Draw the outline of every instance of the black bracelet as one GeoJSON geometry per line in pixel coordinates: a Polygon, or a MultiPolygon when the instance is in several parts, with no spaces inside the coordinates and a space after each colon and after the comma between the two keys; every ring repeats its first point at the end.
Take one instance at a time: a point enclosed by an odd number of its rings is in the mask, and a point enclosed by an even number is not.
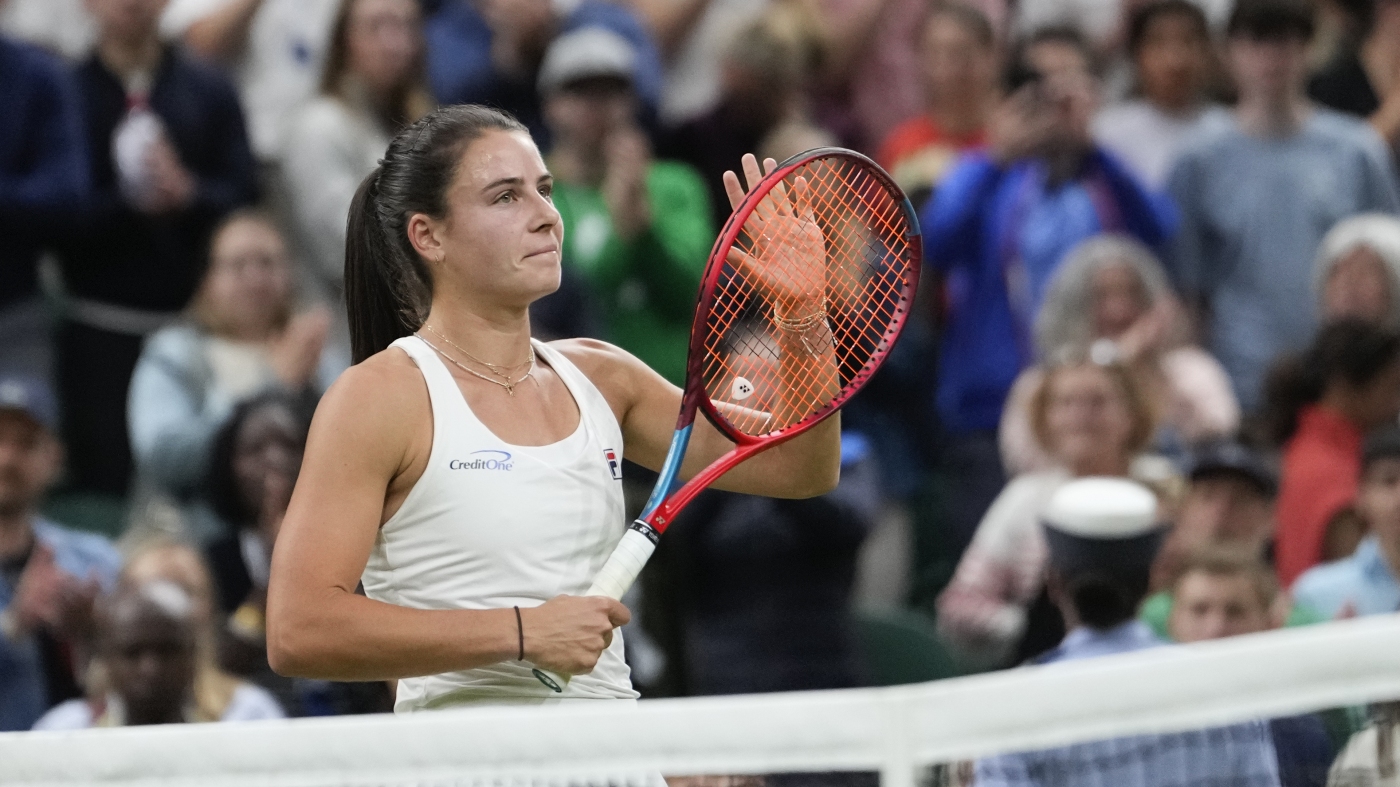
{"type": "Polygon", "coordinates": [[[516,606],[514,608],[517,621],[519,649],[518,656],[518,660],[525,661],[524,650],[523,625],[520,607],[516,606]]]}

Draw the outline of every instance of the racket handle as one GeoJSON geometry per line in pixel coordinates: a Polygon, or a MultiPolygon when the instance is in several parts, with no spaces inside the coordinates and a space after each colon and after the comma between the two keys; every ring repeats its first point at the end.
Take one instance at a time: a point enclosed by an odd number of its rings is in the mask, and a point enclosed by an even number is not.
{"type": "MultiPolygon", "coordinates": [[[[639,519],[626,532],[584,596],[604,596],[618,601],[633,584],[655,548],[658,535],[654,529],[639,519]]],[[[541,683],[557,693],[562,693],[569,681],[569,677],[549,671],[535,668],[531,671],[541,683]]]]}
{"type": "Polygon", "coordinates": [[[628,529],[610,557],[600,571],[585,596],[603,596],[618,600],[629,590],[655,549],[658,536],[650,526],[639,520],[628,529]]]}

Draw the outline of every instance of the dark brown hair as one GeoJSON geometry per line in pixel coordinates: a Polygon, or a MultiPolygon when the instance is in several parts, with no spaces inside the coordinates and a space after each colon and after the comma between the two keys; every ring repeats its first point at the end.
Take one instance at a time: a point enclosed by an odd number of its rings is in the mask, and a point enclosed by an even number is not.
{"type": "Polygon", "coordinates": [[[425,319],[432,295],[432,281],[428,267],[409,241],[406,222],[417,212],[441,220],[447,213],[446,194],[468,145],[490,130],[528,133],[524,125],[505,112],[476,105],[453,105],[433,111],[399,133],[390,144],[380,164],[362,181],[349,210],[345,259],[345,295],[352,346],[352,360],[355,364],[382,350],[397,339],[415,332],[425,319]]]}
{"type": "Polygon", "coordinates": [[[1270,371],[1265,386],[1265,422],[1269,437],[1279,446],[1288,441],[1296,431],[1301,409],[1320,400],[1331,382],[1344,381],[1354,386],[1366,386],[1400,358],[1400,334],[1359,319],[1349,318],[1330,323],[1320,331],[1312,344],[1304,353],[1282,360],[1270,371]]]}

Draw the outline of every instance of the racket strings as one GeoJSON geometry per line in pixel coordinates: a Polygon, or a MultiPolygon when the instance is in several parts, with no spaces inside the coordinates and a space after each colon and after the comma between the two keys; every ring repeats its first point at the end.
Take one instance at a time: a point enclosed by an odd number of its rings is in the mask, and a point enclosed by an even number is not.
{"type": "Polygon", "coordinates": [[[736,237],[734,247],[760,259],[762,266],[780,268],[810,292],[821,292],[825,298],[826,318],[837,359],[841,393],[833,393],[828,378],[815,373],[783,382],[781,365],[783,348],[772,305],[748,271],[725,262],[707,318],[710,329],[704,348],[701,373],[712,402],[737,406],[723,409],[726,419],[741,433],[757,437],[795,424],[839,401],[890,345],[912,298],[910,268],[919,264],[912,241],[915,232],[901,203],[865,166],[847,157],[816,158],[797,167],[765,194],[736,237]],[[802,274],[812,268],[799,262],[791,230],[770,232],[764,248],[755,241],[773,226],[764,220],[794,197],[797,177],[807,180],[806,208],[822,232],[827,256],[818,281],[802,274]],[[776,423],[772,416],[781,394],[789,404],[789,423],[776,423]]]}

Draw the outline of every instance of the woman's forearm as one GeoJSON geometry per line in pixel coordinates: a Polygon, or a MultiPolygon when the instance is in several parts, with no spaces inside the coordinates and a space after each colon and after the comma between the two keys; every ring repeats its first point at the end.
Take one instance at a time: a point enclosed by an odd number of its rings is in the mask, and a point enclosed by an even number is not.
{"type": "Polygon", "coordinates": [[[514,610],[425,610],[394,606],[336,588],[310,599],[304,591],[294,594],[301,599],[295,604],[280,602],[276,594],[269,598],[267,639],[269,663],[278,674],[330,680],[361,681],[392,679],[471,669],[518,657],[520,638],[514,610]]]}

